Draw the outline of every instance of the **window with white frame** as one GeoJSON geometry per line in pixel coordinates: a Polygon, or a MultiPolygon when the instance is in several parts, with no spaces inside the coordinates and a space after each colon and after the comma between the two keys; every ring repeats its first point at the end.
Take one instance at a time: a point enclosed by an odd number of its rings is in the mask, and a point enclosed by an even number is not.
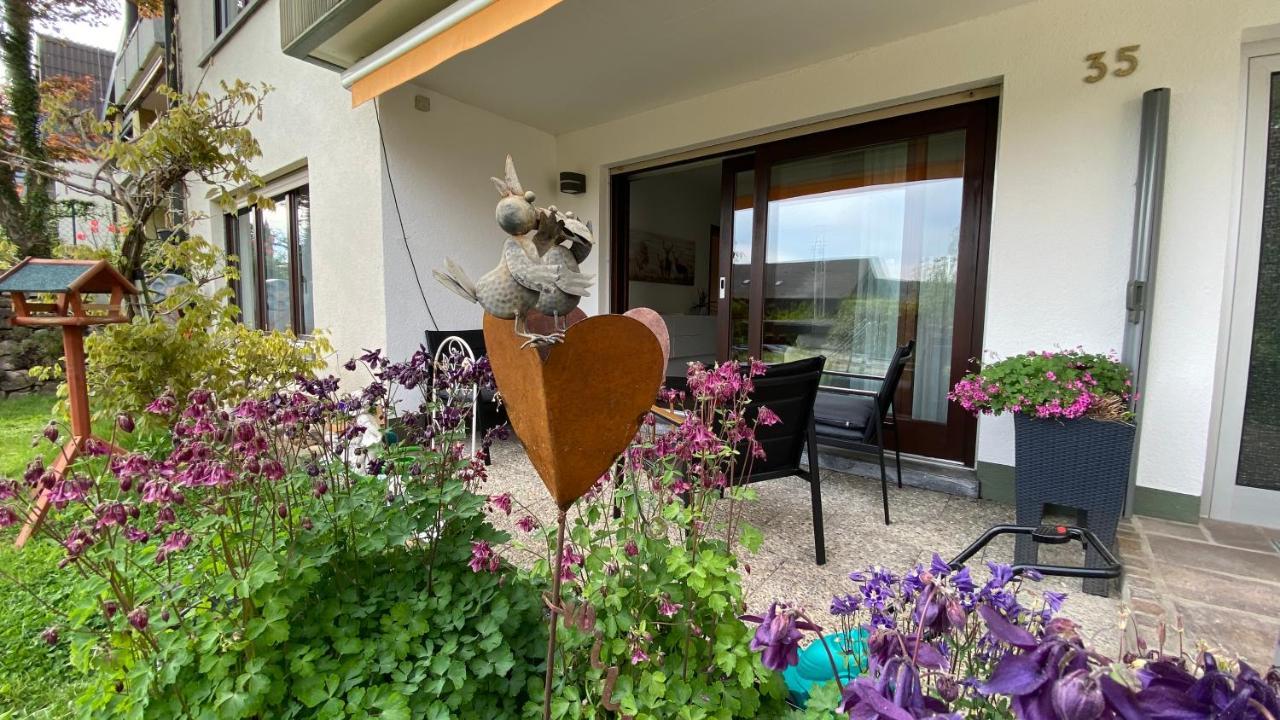
{"type": "Polygon", "coordinates": [[[239,279],[232,283],[236,303],[241,311],[241,319],[247,326],[268,330],[291,330],[297,335],[306,335],[314,329],[311,224],[308,186],[303,186],[274,197],[274,208],[249,207],[225,216],[227,252],[238,260],[239,279]]]}

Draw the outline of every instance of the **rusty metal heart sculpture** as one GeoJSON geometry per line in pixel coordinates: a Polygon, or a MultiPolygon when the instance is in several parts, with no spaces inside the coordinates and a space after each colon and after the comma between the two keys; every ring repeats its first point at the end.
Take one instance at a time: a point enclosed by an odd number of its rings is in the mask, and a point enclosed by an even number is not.
{"type": "Polygon", "coordinates": [[[513,320],[504,320],[485,313],[483,328],[491,366],[514,430],[522,442],[531,461],[559,508],[564,511],[595,484],[632,440],[664,380],[666,359],[655,333],[641,321],[621,315],[604,315],[587,318],[568,327],[562,342],[545,349],[545,360],[534,347],[522,348],[523,339],[514,332],[513,320]]]}

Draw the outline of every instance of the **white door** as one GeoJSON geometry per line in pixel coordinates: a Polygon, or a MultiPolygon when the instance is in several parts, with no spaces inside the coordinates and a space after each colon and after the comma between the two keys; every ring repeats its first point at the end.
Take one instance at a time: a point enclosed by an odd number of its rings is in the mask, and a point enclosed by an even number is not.
{"type": "Polygon", "coordinates": [[[1237,257],[1219,441],[1210,514],[1217,519],[1280,527],[1280,54],[1251,58],[1248,67],[1245,152],[1237,257]]]}

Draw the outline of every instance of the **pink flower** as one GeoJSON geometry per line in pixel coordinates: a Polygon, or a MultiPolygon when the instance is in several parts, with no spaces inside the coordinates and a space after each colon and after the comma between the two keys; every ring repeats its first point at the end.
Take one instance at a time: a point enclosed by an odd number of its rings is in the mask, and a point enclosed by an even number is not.
{"type": "Polygon", "coordinates": [[[772,410],[765,406],[761,406],[759,409],[757,419],[760,424],[767,426],[775,425],[781,422],[781,419],[772,410]]]}
{"type": "Polygon", "coordinates": [[[649,657],[642,648],[636,647],[631,658],[631,663],[636,665],[644,663],[649,660],[649,657]]]}
{"type": "Polygon", "coordinates": [[[156,553],[156,563],[161,564],[173,553],[181,551],[187,548],[190,544],[192,539],[189,534],[182,530],[177,530],[170,534],[156,553]]]}
{"type": "Polygon", "coordinates": [[[1053,371],[1046,371],[1045,376],[1048,380],[1053,381],[1057,380],[1056,375],[1053,371]]]}
{"type": "Polygon", "coordinates": [[[511,493],[503,493],[496,495],[492,495],[488,497],[488,504],[500,511],[509,516],[511,512],[513,499],[511,493]]]}
{"type": "Polygon", "coordinates": [[[99,230],[100,224],[98,219],[95,218],[91,219],[89,224],[90,226],[90,230],[96,234],[99,230]]]}
{"type": "Polygon", "coordinates": [[[499,569],[500,563],[500,558],[493,550],[492,546],[486,541],[472,541],[472,557],[468,564],[473,572],[495,572],[499,569]]]}
{"type": "Polygon", "coordinates": [[[166,415],[171,414],[174,410],[176,406],[176,399],[171,391],[167,391],[155,399],[147,406],[146,411],[153,414],[166,415]]]}
{"type": "Polygon", "coordinates": [[[128,614],[127,618],[129,623],[136,629],[140,631],[145,631],[149,624],[149,613],[145,606],[140,606],[128,614]]]}
{"type": "Polygon", "coordinates": [[[634,540],[628,540],[623,549],[628,557],[636,557],[639,553],[638,546],[634,540]]]}
{"type": "Polygon", "coordinates": [[[533,531],[536,526],[536,520],[530,515],[524,515],[516,522],[517,528],[526,533],[533,531]]]}
{"type": "Polygon", "coordinates": [[[659,607],[659,614],[668,617],[672,617],[676,615],[682,607],[682,604],[671,602],[669,598],[664,595],[659,607]]]}
{"type": "Polygon", "coordinates": [[[0,528],[6,528],[15,524],[19,521],[19,517],[13,509],[7,506],[0,506],[0,528]]]}

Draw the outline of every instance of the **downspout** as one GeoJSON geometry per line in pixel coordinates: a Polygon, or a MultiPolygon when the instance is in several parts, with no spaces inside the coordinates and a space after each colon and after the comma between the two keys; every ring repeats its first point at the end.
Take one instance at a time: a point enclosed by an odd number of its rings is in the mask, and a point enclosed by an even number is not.
{"type": "Polygon", "coordinates": [[[1126,289],[1126,321],[1121,359],[1131,370],[1134,378],[1133,397],[1130,404],[1137,425],[1124,512],[1125,516],[1133,515],[1142,424],[1142,415],[1151,333],[1151,302],[1154,296],[1168,132],[1170,93],[1168,87],[1149,90],[1143,94],[1132,252],[1129,282],[1126,289]]]}

